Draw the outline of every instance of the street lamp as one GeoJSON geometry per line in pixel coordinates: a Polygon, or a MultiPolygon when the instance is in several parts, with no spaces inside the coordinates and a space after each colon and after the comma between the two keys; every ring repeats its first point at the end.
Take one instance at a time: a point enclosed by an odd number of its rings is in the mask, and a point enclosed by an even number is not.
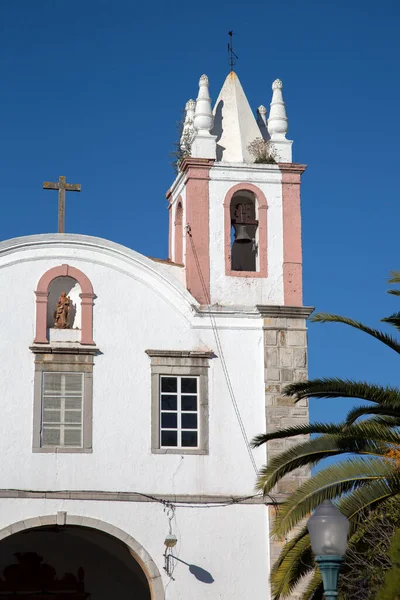
{"type": "Polygon", "coordinates": [[[306,524],[309,531],[312,549],[315,555],[315,559],[319,566],[323,580],[325,599],[333,598],[337,598],[338,576],[343,557],[346,551],[349,526],[349,521],[330,500],[325,500],[314,512],[306,524]]]}
{"type": "Polygon", "coordinates": [[[175,558],[172,553],[172,548],[176,547],[177,541],[177,537],[171,531],[168,535],[167,533],[164,543],[166,547],[165,554],[164,552],[165,564],[164,569],[169,576],[173,579],[172,575],[173,569],[172,558],[175,558]]]}

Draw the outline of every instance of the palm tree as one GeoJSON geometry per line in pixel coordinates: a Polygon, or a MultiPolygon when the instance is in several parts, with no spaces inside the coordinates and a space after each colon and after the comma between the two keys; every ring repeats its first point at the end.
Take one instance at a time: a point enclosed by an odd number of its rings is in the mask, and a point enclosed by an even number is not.
{"type": "MultiPolygon", "coordinates": [[[[319,471],[297,489],[280,507],[272,533],[284,539],[294,531],[324,499],[336,500],[340,509],[349,519],[351,523],[349,545],[356,551],[361,542],[359,531],[360,522],[366,515],[400,500],[400,389],[393,387],[388,387],[337,378],[325,378],[291,384],[285,390],[285,395],[293,397],[295,403],[306,398],[356,398],[369,402],[350,410],[345,421],[341,423],[316,423],[290,427],[275,432],[258,435],[253,441],[253,446],[258,447],[272,440],[314,434],[319,436],[308,439],[272,458],[260,472],[256,487],[265,494],[269,494],[279,480],[299,467],[314,466],[327,457],[342,456],[342,460],[319,471]]],[[[315,569],[307,530],[304,525],[285,545],[271,575],[273,598],[277,600],[291,594],[303,576],[307,574],[311,577],[303,594],[303,600],[317,600],[323,597],[320,572],[315,569]]],[[[361,331],[375,338],[396,352],[400,354],[400,342],[392,336],[345,317],[320,312],[311,319],[315,322],[341,323],[361,331]]],[[[381,320],[400,331],[400,312],[381,320]]],[[[400,272],[392,272],[389,283],[400,284],[400,272]]],[[[400,290],[389,290],[389,293],[400,296],[400,290]]]]}

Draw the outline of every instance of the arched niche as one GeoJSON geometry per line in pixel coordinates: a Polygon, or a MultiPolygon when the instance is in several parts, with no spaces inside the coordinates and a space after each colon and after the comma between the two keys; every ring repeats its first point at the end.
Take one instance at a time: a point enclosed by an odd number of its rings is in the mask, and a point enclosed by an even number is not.
{"type": "Polygon", "coordinates": [[[71,302],[69,316],[69,328],[72,330],[81,330],[81,306],[80,295],[82,292],[79,282],[73,278],[68,276],[63,276],[57,277],[50,283],[48,290],[47,326],[47,330],[54,327],[54,315],[60,295],[64,292],[70,297],[71,302]]]}
{"type": "Polygon", "coordinates": [[[231,223],[232,227],[231,232],[231,270],[236,271],[257,272],[259,238],[258,233],[258,221],[256,218],[256,199],[254,193],[247,190],[240,190],[233,195],[231,200],[230,207],[231,223]]]}
{"type": "Polygon", "coordinates": [[[182,202],[179,198],[175,212],[174,229],[174,262],[179,264],[183,264],[183,211],[182,202]]]}
{"type": "Polygon", "coordinates": [[[36,334],[34,342],[47,344],[51,339],[52,324],[54,326],[54,313],[57,307],[57,301],[63,291],[70,296],[71,302],[69,320],[69,328],[65,330],[67,334],[63,336],[63,341],[78,341],[82,344],[94,345],[93,336],[93,304],[94,296],[92,284],[87,276],[77,268],[66,264],[53,268],[43,274],[39,281],[35,292],[36,298],[36,334]]]}
{"type": "Polygon", "coordinates": [[[256,278],[267,277],[267,202],[265,196],[261,190],[248,182],[231,187],[224,200],[224,234],[225,256],[225,269],[226,275],[240,277],[252,277],[256,278]],[[248,240],[241,245],[237,241],[238,236],[248,236],[248,240]]]}

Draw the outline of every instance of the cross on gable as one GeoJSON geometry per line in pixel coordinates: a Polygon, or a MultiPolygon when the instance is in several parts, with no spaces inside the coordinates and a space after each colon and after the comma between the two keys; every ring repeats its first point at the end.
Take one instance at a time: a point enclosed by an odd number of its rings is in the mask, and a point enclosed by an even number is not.
{"type": "Polygon", "coordinates": [[[58,190],[58,233],[64,233],[65,229],[65,192],[70,191],[81,192],[81,184],[72,184],[66,183],[66,176],[60,176],[58,182],[43,182],[43,189],[58,190]]]}

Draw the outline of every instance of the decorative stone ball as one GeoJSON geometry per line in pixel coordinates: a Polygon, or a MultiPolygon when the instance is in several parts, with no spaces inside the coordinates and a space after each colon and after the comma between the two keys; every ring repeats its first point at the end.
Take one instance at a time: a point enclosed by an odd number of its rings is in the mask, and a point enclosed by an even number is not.
{"type": "Polygon", "coordinates": [[[273,83],[272,86],[272,90],[281,89],[283,88],[283,84],[281,80],[280,79],[276,79],[273,83]]]}
{"type": "Polygon", "coordinates": [[[191,111],[195,110],[196,104],[197,103],[193,100],[191,99],[186,103],[185,108],[186,111],[191,111]]]}
{"type": "Polygon", "coordinates": [[[209,80],[207,76],[208,75],[203,74],[200,78],[199,83],[200,86],[208,86],[209,84],[209,80]]]}

